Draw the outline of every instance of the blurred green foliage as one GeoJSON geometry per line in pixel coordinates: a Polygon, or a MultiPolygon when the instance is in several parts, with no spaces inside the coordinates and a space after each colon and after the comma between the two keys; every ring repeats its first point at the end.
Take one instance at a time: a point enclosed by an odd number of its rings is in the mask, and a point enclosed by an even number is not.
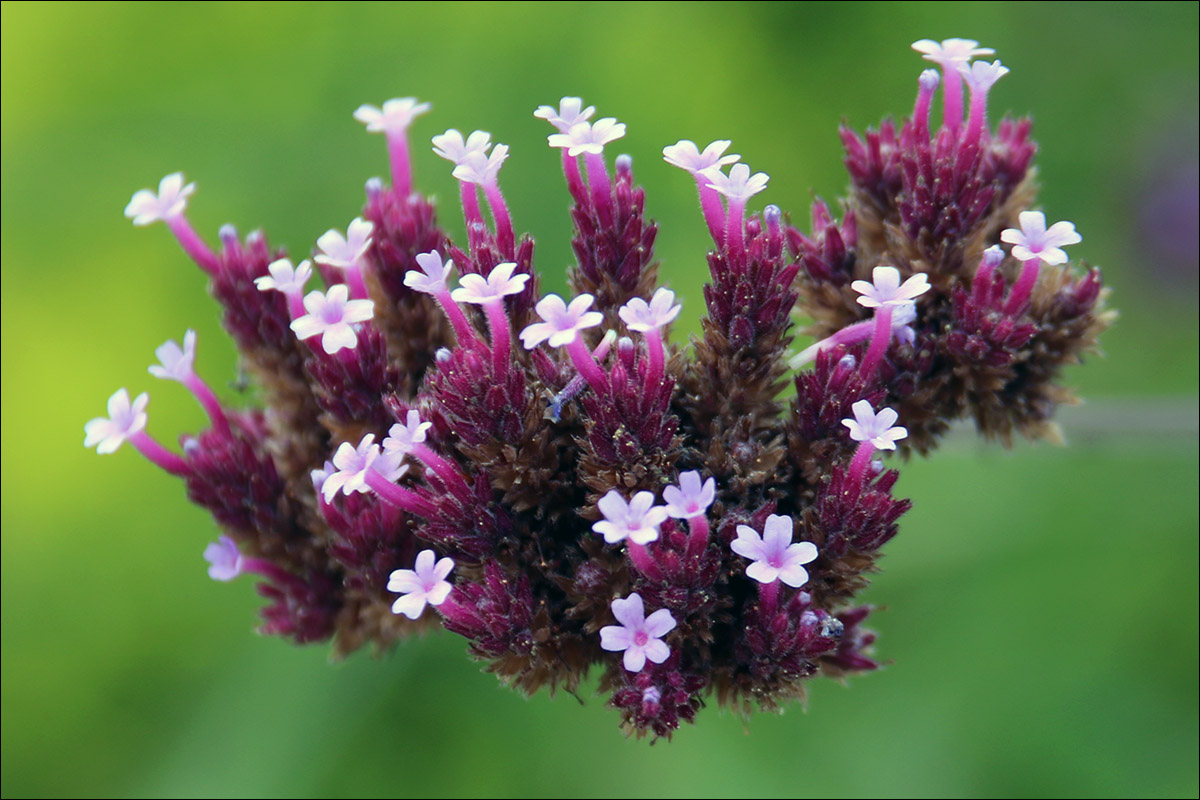
{"type": "MultiPolygon", "coordinates": [[[[1197,790],[1197,286],[1194,248],[1177,263],[1161,255],[1143,212],[1165,188],[1196,177],[1197,7],[1195,3],[580,4],[4,4],[2,13],[3,503],[3,792],[5,796],[580,795],[1196,796],[1197,790]],[[81,449],[82,427],[116,387],[152,388],[145,368],[157,343],[199,329],[201,370],[236,404],[234,353],[195,270],[160,227],[135,231],[120,214],[132,192],[179,168],[201,185],[190,216],[207,237],[230,219],[304,253],[317,235],[356,216],[364,178],[386,171],[384,146],[349,117],[356,105],[411,93],[436,105],[414,128],[418,185],[440,198],[449,230],[461,229],[452,177],[420,142],[448,127],[485,128],[514,151],[502,177],[518,226],[538,236],[538,264],[554,289],[569,258],[567,196],[534,106],[574,93],[630,125],[625,139],[660,231],[663,276],[686,300],[679,338],[699,328],[706,237],[689,180],[660,161],[660,148],[679,139],[731,138],[749,165],[772,175],[766,198],[805,220],[811,190],[832,200],[845,186],[835,127],[843,117],[858,128],[909,110],[922,62],[907,47],[915,38],[980,38],[1014,71],[993,92],[992,112],[1034,113],[1047,217],[1074,221],[1086,240],[1072,254],[1103,265],[1123,319],[1104,341],[1109,357],[1072,372],[1094,413],[1066,419],[1072,448],[1018,446],[1012,453],[962,437],[928,461],[906,465],[899,489],[916,501],[868,598],[889,608],[875,620],[887,669],[843,686],[813,681],[810,708],[743,721],[711,707],[667,745],[624,740],[599,697],[521,697],[497,688],[449,633],[409,642],[375,660],[365,653],[331,666],[327,650],[248,635],[259,603],[248,580],[227,587],[207,580],[199,554],[215,529],[173,481],[128,451],[103,460],[81,449]]],[[[154,385],[151,429],[165,441],[202,423],[185,393],[154,385]]]]}

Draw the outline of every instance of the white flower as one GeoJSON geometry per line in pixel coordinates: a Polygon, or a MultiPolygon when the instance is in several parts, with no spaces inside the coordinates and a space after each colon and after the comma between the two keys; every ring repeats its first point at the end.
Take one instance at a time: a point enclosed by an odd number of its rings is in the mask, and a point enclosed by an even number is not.
{"type": "Polygon", "coordinates": [[[107,404],[108,418],[95,418],[85,424],[85,447],[96,447],[98,454],[109,454],[114,452],[130,437],[142,431],[146,426],[148,419],[145,409],[148,403],[148,394],[143,392],[131,403],[128,391],[122,387],[110,397],[107,404]]]}
{"type": "Polygon", "coordinates": [[[331,355],[344,348],[354,348],[357,344],[357,336],[352,325],[373,319],[373,301],[364,299],[348,301],[349,293],[347,285],[339,284],[330,288],[326,294],[317,290],[308,294],[303,301],[307,314],[292,321],[290,326],[299,339],[306,339],[321,334],[323,351],[331,355]]]}
{"type": "Polygon", "coordinates": [[[184,173],[179,172],[168,175],[161,179],[157,194],[151,189],[141,189],[133,195],[124,212],[125,216],[132,219],[134,226],[144,226],[160,220],[166,220],[181,215],[186,208],[187,200],[195,191],[195,183],[184,184],[184,173]]]}
{"type": "Polygon", "coordinates": [[[544,321],[540,323],[532,323],[521,331],[520,336],[526,349],[531,350],[547,339],[550,347],[560,347],[568,345],[576,339],[580,331],[601,324],[603,320],[603,313],[587,310],[595,300],[591,294],[582,294],[572,300],[568,307],[558,295],[551,294],[539,301],[534,309],[544,321]]]}
{"type": "Polygon", "coordinates": [[[231,581],[242,573],[244,564],[243,559],[237,545],[230,536],[222,534],[217,541],[208,544],[203,553],[204,559],[209,562],[208,574],[211,579],[223,582],[231,581]]]}
{"type": "Polygon", "coordinates": [[[665,162],[694,174],[713,167],[719,168],[740,161],[740,155],[733,154],[726,156],[722,155],[732,142],[728,140],[719,140],[712,142],[701,153],[695,143],[689,140],[681,140],[674,145],[662,148],[665,162]]]}
{"type": "Polygon", "coordinates": [[[342,443],[334,454],[333,465],[337,470],[325,478],[321,490],[327,503],[331,502],[339,491],[347,495],[353,492],[366,493],[372,491],[366,481],[368,470],[374,470],[384,476],[389,482],[393,482],[401,477],[407,472],[408,466],[400,463],[402,457],[392,453],[382,454],[378,445],[374,443],[375,434],[367,434],[362,440],[357,448],[347,442],[342,443]]]}
{"type": "Polygon", "coordinates": [[[750,169],[746,164],[739,163],[732,166],[728,176],[721,172],[720,167],[716,166],[703,170],[701,174],[709,180],[708,186],[728,198],[744,200],[762,191],[766,188],[769,178],[767,174],[759,172],[751,176],[750,169]]]}
{"type": "Polygon", "coordinates": [[[809,576],[803,565],[812,562],[818,555],[816,546],[811,542],[792,543],[793,521],[789,517],[772,514],[767,518],[762,537],[750,526],[740,524],[737,528],[738,537],[730,545],[734,552],[753,561],[746,569],[747,576],[761,583],[768,584],[779,580],[791,587],[798,588],[806,583],[809,576]]]}
{"type": "Polygon", "coordinates": [[[412,451],[417,444],[425,443],[427,436],[426,432],[433,424],[429,422],[422,422],[419,413],[416,409],[411,409],[407,412],[405,424],[397,423],[390,428],[389,435],[382,443],[383,450],[390,454],[398,454],[402,458],[412,451]]]}
{"type": "Polygon", "coordinates": [[[912,49],[923,54],[924,59],[937,63],[945,68],[955,69],[958,64],[965,64],[978,56],[994,55],[995,51],[991,48],[980,48],[977,41],[965,39],[951,38],[939,42],[928,39],[920,40],[912,44],[912,49]]]}
{"type": "Polygon", "coordinates": [[[426,549],[420,552],[417,556],[413,570],[403,569],[396,570],[391,573],[387,587],[388,591],[404,594],[393,603],[392,610],[394,614],[401,614],[415,620],[423,613],[426,605],[438,606],[446,600],[452,588],[446,578],[455,566],[454,561],[448,556],[436,561],[434,551],[426,549]]]}
{"type": "Polygon", "coordinates": [[[667,510],[663,507],[653,505],[655,500],[653,493],[646,491],[637,492],[627,504],[619,490],[613,489],[600,499],[597,505],[604,519],[593,524],[593,531],[604,536],[606,543],[615,544],[627,538],[636,544],[644,545],[657,540],[659,536],[659,527],[667,518],[667,510]]]}
{"type": "Polygon", "coordinates": [[[889,306],[898,307],[910,302],[930,289],[926,273],[917,272],[901,285],[899,269],[889,266],[877,266],[872,271],[873,282],[858,280],[851,284],[852,289],[863,295],[857,299],[859,304],[869,308],[889,306]]]}
{"type": "Polygon", "coordinates": [[[664,662],[670,656],[670,649],[660,638],[676,627],[676,621],[668,609],[660,609],[645,618],[643,601],[639,594],[633,593],[628,598],[613,600],[611,609],[620,626],[604,626],[600,631],[602,649],[609,651],[624,651],[623,662],[625,669],[631,672],[641,672],[647,660],[657,664],[664,662]]]}
{"type": "Polygon", "coordinates": [[[896,450],[896,441],[908,437],[907,428],[900,426],[892,427],[898,419],[898,413],[890,408],[883,408],[877,415],[873,410],[871,405],[866,399],[855,402],[851,407],[856,419],[843,419],[841,423],[848,428],[852,439],[859,442],[870,442],[874,448],[882,450],[896,450]]]}
{"type": "Polygon", "coordinates": [[[433,152],[439,156],[458,165],[462,163],[468,156],[484,154],[491,145],[489,132],[477,130],[473,132],[464,140],[461,132],[456,129],[448,129],[445,133],[432,138],[433,152]]]}
{"type": "Polygon", "coordinates": [[[534,113],[535,117],[547,120],[562,133],[567,133],[577,124],[588,121],[595,112],[595,106],[589,106],[583,109],[583,100],[578,97],[563,97],[560,102],[560,106],[557,110],[551,106],[545,105],[540,106],[534,113]]]}
{"type": "Polygon", "coordinates": [[[298,267],[293,267],[291,259],[283,258],[272,262],[268,267],[269,275],[256,278],[254,282],[259,291],[277,290],[287,295],[302,293],[305,285],[312,275],[312,263],[308,260],[303,260],[298,267]]]}
{"type": "Polygon", "coordinates": [[[151,365],[147,370],[155,377],[183,382],[192,377],[194,373],[193,369],[196,344],[196,332],[190,329],[185,332],[182,349],[175,340],[169,340],[157,348],[155,352],[160,364],[151,365]]]}
{"type": "Polygon", "coordinates": [[[523,289],[530,276],[526,274],[513,275],[513,271],[517,268],[517,263],[505,262],[495,266],[488,275],[486,279],[477,274],[466,274],[460,277],[460,287],[455,289],[450,295],[455,302],[463,302],[481,305],[502,301],[503,297],[520,293],[523,289]]]}
{"type": "Polygon", "coordinates": [[[1068,255],[1061,248],[1065,246],[1080,243],[1083,239],[1076,231],[1073,223],[1066,221],[1060,221],[1047,228],[1044,213],[1035,211],[1026,211],[1019,214],[1020,229],[1006,229],[1001,234],[1001,240],[1012,245],[1012,255],[1019,260],[1026,261],[1037,258],[1049,265],[1057,265],[1069,261],[1068,255]]]}
{"type": "Polygon", "coordinates": [[[619,316],[626,324],[629,330],[644,333],[661,328],[675,319],[681,311],[681,305],[674,305],[675,295],[671,290],[661,287],[656,290],[649,303],[641,298],[633,298],[618,310],[619,316]]]}
{"type": "Polygon", "coordinates": [[[487,186],[494,183],[501,166],[508,156],[509,149],[507,145],[497,143],[489,156],[482,153],[473,153],[466,156],[458,164],[453,171],[453,176],[458,180],[468,183],[487,186]]]}
{"type": "Polygon", "coordinates": [[[321,252],[313,258],[316,262],[343,269],[349,269],[355,266],[360,258],[366,253],[371,244],[374,224],[357,217],[349,226],[345,237],[338,229],[330,229],[315,242],[321,252]]]}
{"type": "Polygon", "coordinates": [[[581,121],[562,133],[550,135],[548,141],[551,147],[566,148],[570,158],[583,154],[602,154],[604,145],[625,136],[626,125],[618,122],[615,118],[603,118],[593,123],[581,121]]]}
{"type": "Polygon", "coordinates": [[[981,61],[972,62],[969,66],[964,63],[958,64],[958,70],[972,92],[986,94],[994,84],[1010,70],[1002,65],[1000,61],[989,63],[981,61]]]}
{"type": "Polygon", "coordinates": [[[377,132],[384,131],[390,134],[404,133],[416,117],[429,111],[432,107],[430,103],[420,103],[412,97],[387,100],[381,108],[365,104],[359,107],[354,113],[354,118],[365,124],[368,132],[377,132]]]}
{"type": "Polygon", "coordinates": [[[690,519],[704,514],[715,498],[715,478],[711,477],[701,485],[699,471],[687,471],[679,474],[679,486],[670,485],[664,488],[663,493],[666,514],[678,519],[690,519]]]}
{"type": "Polygon", "coordinates": [[[446,282],[454,266],[452,260],[448,260],[443,263],[441,255],[435,251],[416,255],[416,261],[422,271],[410,270],[405,274],[404,283],[415,291],[436,295],[446,291],[446,282]]]}

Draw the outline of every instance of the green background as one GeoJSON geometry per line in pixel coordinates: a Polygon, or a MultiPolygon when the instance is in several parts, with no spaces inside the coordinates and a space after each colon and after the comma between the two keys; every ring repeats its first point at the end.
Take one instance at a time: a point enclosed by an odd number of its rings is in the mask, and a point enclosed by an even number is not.
{"type": "Polygon", "coordinates": [[[1197,291],[1196,272],[1197,4],[602,4],[4,4],[2,32],[3,140],[3,791],[5,795],[673,795],[1196,796],[1197,788],[1197,291]],[[199,273],[160,226],[136,230],[120,214],[131,193],[180,168],[199,185],[189,216],[211,242],[220,223],[263,228],[297,254],[357,214],[364,178],[386,172],[384,143],[350,118],[358,104],[413,94],[436,107],[413,128],[417,185],[438,198],[451,232],[462,230],[451,171],[421,143],[449,127],[486,129],[513,149],[501,177],[519,229],[533,231],[548,289],[560,287],[569,258],[567,195],[535,106],[575,93],[629,125],[620,149],[632,154],[660,233],[664,277],[686,302],[678,338],[699,327],[706,236],[689,178],[660,160],[660,148],[679,139],[730,138],[749,165],[772,175],[764,196],[804,220],[812,191],[833,200],[846,185],[835,128],[843,117],[859,128],[910,109],[922,61],[908,47],[917,38],[980,38],[1013,70],[993,91],[992,112],[1033,113],[1047,218],[1073,220],[1085,239],[1071,253],[1103,266],[1123,318],[1103,341],[1108,355],[1068,375],[1090,402],[1063,414],[1070,447],[1020,445],[1009,453],[961,431],[932,460],[905,465],[898,490],[915,500],[867,598],[889,608],[875,620],[886,670],[842,684],[813,681],[808,706],[744,721],[711,705],[670,743],[626,740],[600,697],[518,697],[464,656],[464,642],[445,632],[331,666],[325,646],[302,648],[251,634],[259,601],[249,580],[219,585],[207,579],[200,553],[216,532],[208,517],[185,501],[181,487],[129,449],[103,459],[81,448],[82,428],[117,387],[152,391],[150,431],[166,443],[203,422],[184,391],[146,375],[155,346],[193,326],[200,332],[199,370],[233,403],[234,356],[199,273]],[[1185,209],[1153,234],[1146,208],[1185,209]]]}

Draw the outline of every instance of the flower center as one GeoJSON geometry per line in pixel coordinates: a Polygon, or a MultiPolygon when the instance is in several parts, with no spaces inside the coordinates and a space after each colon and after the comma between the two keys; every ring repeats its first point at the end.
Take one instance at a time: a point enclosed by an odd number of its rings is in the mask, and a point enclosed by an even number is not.
{"type": "Polygon", "coordinates": [[[640,630],[633,635],[633,642],[636,647],[644,647],[648,642],[650,638],[647,632],[640,630]]]}

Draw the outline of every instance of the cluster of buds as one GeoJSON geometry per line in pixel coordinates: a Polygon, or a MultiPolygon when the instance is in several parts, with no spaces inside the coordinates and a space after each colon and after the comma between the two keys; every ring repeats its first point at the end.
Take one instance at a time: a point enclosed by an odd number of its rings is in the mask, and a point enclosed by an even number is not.
{"type": "Polygon", "coordinates": [[[655,232],[628,156],[604,157],[626,127],[573,97],[534,112],[556,128],[548,143],[560,151],[574,226],[570,297],[539,293],[532,238],[517,235],[498,177],[510,151],[487,132],[448,130],[431,141],[458,179],[467,240],[452,243],[411,178],[409,128],[430,106],[407,97],[357,109],[354,117],[387,137],[392,184],[371,178],[360,217],[317,238],[312,258],[295,263],[257,232],[241,239],[232,225],[221,229],[215,251],[193,230],[184,212],[195,187],[177,173],[134,195],[125,213],[139,226],[162,220],[206,275],[246,367],[262,387],[266,409],[230,409],[195,372],[196,334],[160,346],[152,375],[182,383],[202,405],[212,426],[170,450],[146,433],[148,397],[120,390],[109,400],[109,416],[87,423],[85,444],[109,454],[126,442],[185,483],[190,499],[210,511],[224,532],[204,553],[216,581],[253,573],[266,600],[262,630],[301,642],[332,640],[339,656],[366,644],[383,647],[436,623],[461,636],[501,679],[529,693],[545,686],[573,691],[592,669],[631,732],[668,736],[712,697],[743,712],[801,696],[808,677],[873,670],[873,634],[860,627],[872,609],[854,602],[909,502],[892,494],[898,475],[880,456],[930,451],[953,420],[973,417],[985,436],[1047,436],[1055,407],[1071,398],[1056,380],[1109,323],[1097,270],[1072,268],[1062,247],[1081,241],[1070,222],[1048,226],[1033,202],[1029,121],[987,123],[986,96],[1006,67],[970,59],[992,52],[962,39],[913,45],[942,68],[921,73],[913,118],[843,138],[853,188],[840,222],[817,200],[810,234],[801,233],[774,204],[754,214],[747,204],[769,184],[718,141],[702,149],[689,140],[664,148],[664,161],[693,175],[711,240],[702,335],[680,348],[667,334],[682,305],[657,279],[655,232]],[[811,320],[812,347],[790,352],[797,312],[811,320]],[[944,122],[932,131],[930,110],[940,84],[944,122]],[[328,288],[308,289],[316,272],[328,288]]]}

